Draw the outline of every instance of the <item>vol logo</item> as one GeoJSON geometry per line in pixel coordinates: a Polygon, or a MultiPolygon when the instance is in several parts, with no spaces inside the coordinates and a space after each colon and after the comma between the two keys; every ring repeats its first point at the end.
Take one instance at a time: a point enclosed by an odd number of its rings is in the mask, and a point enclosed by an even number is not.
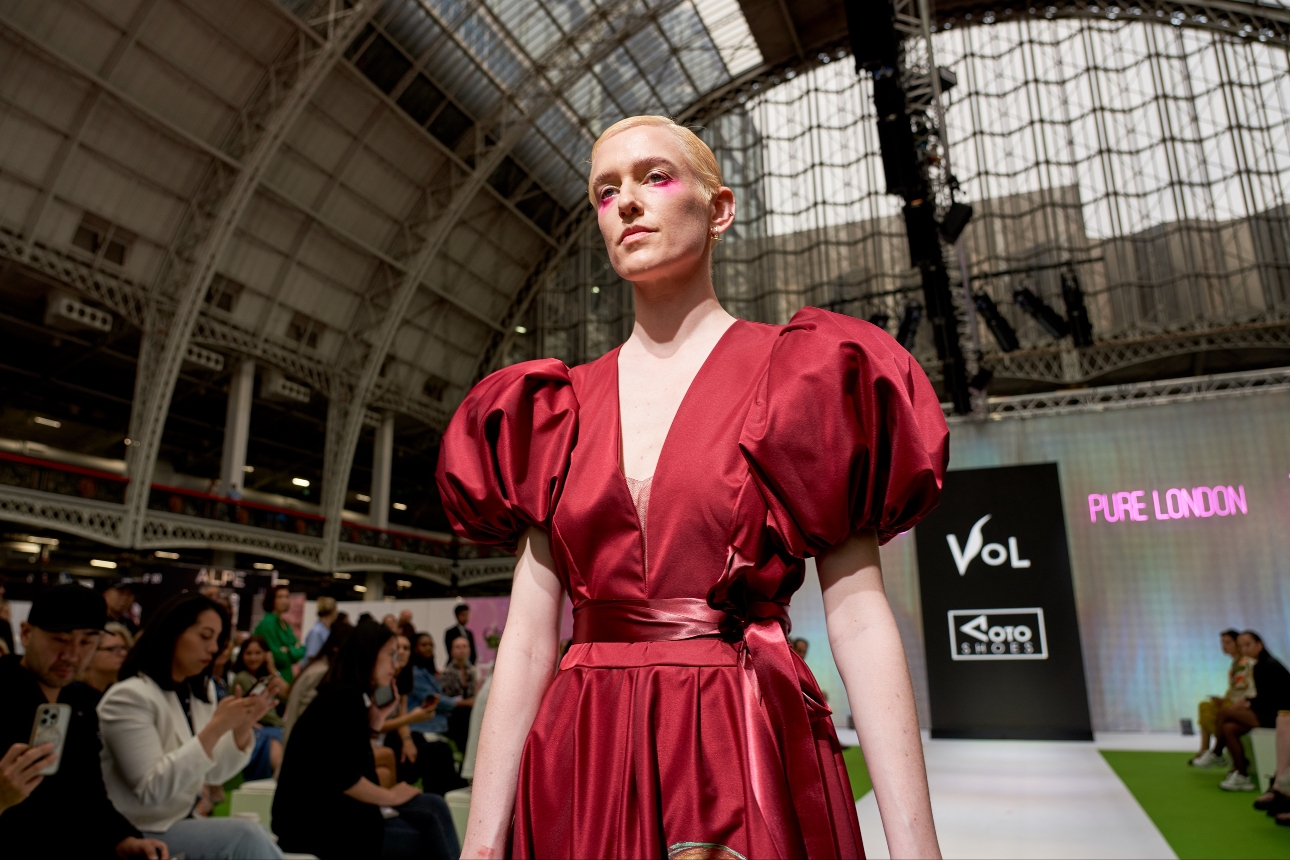
{"type": "Polygon", "coordinates": [[[1014,535],[1007,538],[1007,548],[998,543],[984,543],[982,528],[993,516],[988,514],[978,520],[971,528],[965,546],[961,546],[955,534],[948,534],[946,537],[958,571],[961,576],[965,574],[970,563],[979,555],[986,564],[996,567],[1001,565],[1008,560],[1012,568],[1029,568],[1031,564],[1030,560],[1021,558],[1017,539],[1014,535]]]}

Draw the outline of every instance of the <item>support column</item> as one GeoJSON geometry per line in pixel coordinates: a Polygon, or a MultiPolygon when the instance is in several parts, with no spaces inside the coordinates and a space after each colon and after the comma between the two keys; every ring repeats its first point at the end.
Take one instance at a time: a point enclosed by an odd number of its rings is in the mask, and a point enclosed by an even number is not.
{"type": "Polygon", "coordinates": [[[256,365],[253,359],[247,358],[242,360],[231,379],[226,412],[226,422],[220,479],[221,492],[231,498],[241,498],[245,473],[251,407],[256,365]]]}
{"type": "Polygon", "coordinates": [[[364,595],[364,601],[382,601],[384,598],[384,574],[380,572],[367,572],[365,584],[367,589],[364,595]]]}
{"type": "Polygon", "coordinates": [[[373,455],[370,512],[371,524],[378,528],[387,528],[389,524],[390,499],[394,430],[394,415],[386,413],[380,425],[376,428],[373,455]]]}

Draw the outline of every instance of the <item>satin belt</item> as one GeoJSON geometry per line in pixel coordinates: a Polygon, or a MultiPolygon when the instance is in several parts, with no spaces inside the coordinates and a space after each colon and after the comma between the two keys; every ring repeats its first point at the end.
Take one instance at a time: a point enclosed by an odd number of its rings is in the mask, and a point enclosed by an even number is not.
{"type": "Polygon", "coordinates": [[[746,691],[763,720],[749,734],[754,793],[765,820],[776,838],[786,840],[779,846],[781,858],[798,854],[792,847],[801,838],[809,858],[830,858],[836,856],[832,821],[824,791],[824,774],[811,723],[831,714],[810,672],[799,672],[796,664],[802,662],[787,645],[786,633],[789,628],[788,605],[770,601],[758,601],[716,610],[700,597],[647,600],[584,600],[574,607],[574,643],[664,641],[719,637],[731,641],[743,640],[745,648],[741,657],[746,691]],[[780,794],[757,779],[767,762],[775,762],[784,772],[797,821],[787,820],[772,798],[780,794]]]}

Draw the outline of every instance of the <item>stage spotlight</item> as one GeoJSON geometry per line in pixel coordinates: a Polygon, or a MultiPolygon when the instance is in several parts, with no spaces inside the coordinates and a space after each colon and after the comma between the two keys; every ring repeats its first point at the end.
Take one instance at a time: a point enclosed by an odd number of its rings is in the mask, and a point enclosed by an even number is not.
{"type": "Polygon", "coordinates": [[[973,298],[975,306],[980,314],[984,317],[987,325],[1001,351],[1007,353],[1017,350],[1020,345],[1014,329],[1010,324],[1000,313],[995,303],[990,296],[984,293],[976,293],[973,298]]]}
{"type": "Polygon", "coordinates": [[[1014,300],[1026,313],[1033,317],[1046,332],[1054,338],[1059,339],[1069,334],[1069,327],[1065,319],[1027,287],[1014,291],[1014,300]]]}
{"type": "Polygon", "coordinates": [[[938,227],[942,237],[948,244],[954,244],[957,240],[973,216],[973,209],[970,205],[963,203],[954,203],[948,209],[943,219],[939,222],[938,227]]]}
{"type": "Polygon", "coordinates": [[[890,315],[885,312],[880,311],[871,315],[867,321],[872,324],[886,331],[890,320],[890,315]]]}
{"type": "Polygon", "coordinates": [[[1072,269],[1062,272],[1062,292],[1073,342],[1076,347],[1087,347],[1093,344],[1092,328],[1085,303],[1083,294],[1076,275],[1072,269]]]}
{"type": "Polygon", "coordinates": [[[912,347],[922,318],[923,307],[918,301],[911,301],[905,307],[896,337],[897,341],[908,351],[912,351],[912,347]]]}

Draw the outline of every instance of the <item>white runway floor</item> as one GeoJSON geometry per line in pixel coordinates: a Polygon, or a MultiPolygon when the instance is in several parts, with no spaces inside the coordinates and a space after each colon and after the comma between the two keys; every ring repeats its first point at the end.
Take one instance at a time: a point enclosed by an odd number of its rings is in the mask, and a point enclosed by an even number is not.
{"type": "MultiPolygon", "coordinates": [[[[1097,749],[1194,750],[1195,739],[1172,735],[1099,735],[1095,743],[1057,742],[927,740],[924,744],[934,814],[943,855],[947,858],[1175,858],[1173,851],[1124,785],[1101,756],[1097,749]]],[[[872,791],[856,802],[867,857],[889,857],[876,800],[872,791]]]]}

